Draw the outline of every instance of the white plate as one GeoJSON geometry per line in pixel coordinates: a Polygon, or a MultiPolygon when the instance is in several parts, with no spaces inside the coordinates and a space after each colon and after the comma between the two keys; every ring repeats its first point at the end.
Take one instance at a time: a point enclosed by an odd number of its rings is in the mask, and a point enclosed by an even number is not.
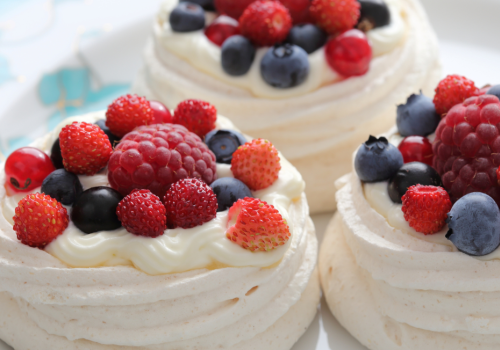
{"type": "MultiPolygon", "coordinates": [[[[0,150],[6,153],[25,144],[34,138],[43,134],[65,115],[72,115],[105,107],[113,97],[124,93],[140,65],[142,48],[150,29],[151,16],[160,0],[147,0],[148,8],[128,9],[138,14],[133,20],[115,19],[117,29],[87,43],[82,39],[78,50],[69,55],[59,53],[53,62],[47,63],[36,72],[52,72],[44,76],[42,85],[37,77],[27,76],[28,85],[10,84],[8,91],[2,83],[2,38],[0,37],[0,150]]],[[[490,83],[500,83],[500,42],[497,38],[499,26],[495,16],[500,12],[500,2],[493,0],[422,0],[441,40],[442,58],[445,74],[459,73],[475,80],[478,86],[490,83]]],[[[323,299],[318,315],[307,332],[292,350],[367,350],[341,327],[329,311],[323,299]]],[[[313,216],[320,242],[331,214],[313,216]]],[[[111,13],[113,3],[117,4],[119,0],[101,0],[100,6],[111,13]]],[[[23,75],[12,74],[13,79],[23,81],[23,75]]],[[[0,341],[0,350],[12,349],[0,341]]],[[[76,10],[69,5],[62,10],[76,10]]],[[[29,58],[25,66],[29,65],[33,59],[29,58]]],[[[0,34],[2,29],[2,20],[0,16],[0,34]]],[[[105,30],[109,25],[99,26],[105,30]]]]}

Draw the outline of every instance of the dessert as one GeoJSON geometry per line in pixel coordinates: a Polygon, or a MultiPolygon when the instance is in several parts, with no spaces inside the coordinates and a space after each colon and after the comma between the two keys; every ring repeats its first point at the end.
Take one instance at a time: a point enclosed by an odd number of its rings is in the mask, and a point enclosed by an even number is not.
{"type": "Polygon", "coordinates": [[[333,181],[350,171],[350,155],[363,140],[366,130],[381,134],[392,125],[392,106],[403,102],[410,93],[431,93],[440,77],[437,39],[418,0],[313,0],[268,2],[250,0],[214,1],[216,13],[207,1],[190,3],[165,0],[154,23],[152,39],[146,44],[144,68],[139,72],[132,90],[172,107],[187,98],[198,98],[211,101],[245,133],[271,140],[301,173],[305,181],[311,212],[332,211],[335,207],[333,181]]]}
{"type": "Polygon", "coordinates": [[[290,349],[307,328],[316,313],[319,296],[319,278],[315,270],[317,243],[313,224],[309,216],[303,181],[298,171],[280,155],[270,142],[260,139],[248,141],[229,120],[217,114],[215,107],[203,101],[186,101],[172,113],[159,103],[129,95],[115,100],[106,111],[67,119],[46,136],[13,153],[2,166],[0,196],[0,338],[16,349],[251,349],[257,346],[268,349],[290,349]],[[210,131],[204,142],[195,132],[202,132],[210,131]],[[267,173],[260,177],[253,173],[264,169],[267,173]],[[194,115],[204,122],[191,124],[194,115]],[[174,120],[187,126],[163,122],[174,120]],[[236,169],[244,170],[244,176],[238,175],[236,169]]]}
{"type": "Polygon", "coordinates": [[[499,277],[500,231],[498,151],[500,120],[500,101],[498,97],[498,87],[478,89],[471,80],[459,76],[447,76],[438,86],[433,100],[423,95],[413,95],[397,111],[397,126],[380,138],[372,137],[358,149],[354,161],[354,172],[338,181],[338,209],[329,226],[321,249],[319,262],[320,276],[326,299],[332,311],[341,324],[364,345],[373,350],[408,349],[496,349],[499,345],[498,313],[496,305],[500,291],[499,277]]]}

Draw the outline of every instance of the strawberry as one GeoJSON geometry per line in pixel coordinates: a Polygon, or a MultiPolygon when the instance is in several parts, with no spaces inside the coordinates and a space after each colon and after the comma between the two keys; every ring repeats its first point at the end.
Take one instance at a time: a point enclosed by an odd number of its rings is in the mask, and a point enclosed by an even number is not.
{"type": "Polygon", "coordinates": [[[117,98],[108,108],[106,115],[106,126],[110,129],[111,133],[121,138],[126,134],[132,131],[138,126],[154,124],[156,121],[154,112],[150,105],[150,102],[144,98],[136,95],[128,95],[130,94],[117,98]]]}
{"type": "Polygon", "coordinates": [[[360,16],[360,3],[356,0],[312,0],[309,10],[312,18],[318,26],[331,35],[339,34],[353,28],[357,23],[360,16]]]}
{"type": "Polygon", "coordinates": [[[185,100],[178,105],[174,113],[173,119],[173,123],[183,125],[190,131],[196,134],[203,139],[206,134],[214,129],[215,129],[215,124],[217,117],[217,111],[215,107],[209,103],[204,101],[190,99],[192,100],[185,100]]]}
{"type": "Polygon", "coordinates": [[[440,81],[435,91],[436,93],[433,100],[437,113],[443,116],[454,106],[464,102],[467,98],[480,95],[481,91],[476,87],[473,81],[462,76],[458,75],[449,75],[440,81]]]}

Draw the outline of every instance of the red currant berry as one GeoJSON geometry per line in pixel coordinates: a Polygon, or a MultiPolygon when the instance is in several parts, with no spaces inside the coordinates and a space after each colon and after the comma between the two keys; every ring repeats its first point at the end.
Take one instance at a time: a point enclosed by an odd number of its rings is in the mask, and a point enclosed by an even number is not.
{"type": "Polygon", "coordinates": [[[351,29],[332,39],[326,44],[325,51],[327,61],[331,68],[344,77],[358,76],[366,74],[368,72],[372,55],[372,49],[365,34],[361,31],[356,29],[351,29]]]}
{"type": "Polygon", "coordinates": [[[172,123],[172,116],[169,109],[162,103],[157,101],[148,101],[150,102],[150,106],[153,112],[153,117],[152,124],[172,123]]]}
{"type": "Polygon", "coordinates": [[[212,42],[220,47],[228,37],[239,34],[239,25],[238,21],[230,17],[225,15],[221,15],[212,23],[205,29],[205,34],[208,39],[212,42]]]}
{"type": "Polygon", "coordinates": [[[432,145],[426,137],[418,136],[408,136],[401,142],[398,148],[403,156],[404,163],[408,163],[416,161],[432,166],[433,158],[433,154],[432,145]]]}
{"type": "Polygon", "coordinates": [[[280,0],[281,3],[288,9],[293,20],[293,24],[311,23],[312,21],[310,17],[309,8],[311,0],[280,0]]]}
{"type": "Polygon", "coordinates": [[[40,150],[32,147],[24,147],[15,151],[7,158],[5,166],[6,180],[7,187],[10,194],[21,192],[29,192],[41,186],[44,179],[55,170],[55,168],[49,156],[40,150]]]}

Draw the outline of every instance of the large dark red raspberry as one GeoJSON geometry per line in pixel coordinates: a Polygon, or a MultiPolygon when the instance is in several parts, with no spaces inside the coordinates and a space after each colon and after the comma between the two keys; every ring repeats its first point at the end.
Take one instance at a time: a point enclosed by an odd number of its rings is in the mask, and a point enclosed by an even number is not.
{"type": "Polygon", "coordinates": [[[173,124],[156,124],[148,126],[141,126],[126,135],[114,150],[108,165],[108,177],[111,187],[117,190],[123,195],[127,195],[134,189],[148,189],[162,199],[173,182],[189,177],[201,179],[209,185],[216,179],[216,163],[214,155],[196,134],[188,131],[184,126],[173,124]]]}
{"type": "Polygon", "coordinates": [[[465,195],[472,192],[482,192],[488,194],[500,205],[500,187],[497,181],[496,171],[500,164],[500,100],[494,95],[483,95],[478,97],[470,97],[463,103],[454,106],[441,121],[436,131],[436,136],[433,146],[434,157],[433,166],[441,176],[444,186],[448,191],[453,202],[465,195]]]}

